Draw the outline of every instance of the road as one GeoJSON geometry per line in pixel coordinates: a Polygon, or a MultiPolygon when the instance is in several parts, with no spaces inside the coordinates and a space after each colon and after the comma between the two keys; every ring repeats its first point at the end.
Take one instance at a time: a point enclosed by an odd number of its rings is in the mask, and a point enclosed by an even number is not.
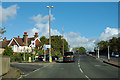
{"type": "MultiPolygon", "coordinates": [[[[118,77],[118,68],[104,63],[89,56],[85,55],[76,55],[76,59],[75,62],[69,63],[64,63],[61,61],[56,62],[58,63],[50,63],[52,64],[45,63],[49,65],[45,65],[41,67],[40,67],[34,71],[29,73],[25,74],[24,79],[29,78],[80,78],[86,80],[93,80],[99,78],[97,79],[104,80],[119,80],[117,79],[118,77]],[[106,79],[107,78],[109,79],[106,79]]],[[[29,67],[31,67],[30,65],[29,67]]]]}

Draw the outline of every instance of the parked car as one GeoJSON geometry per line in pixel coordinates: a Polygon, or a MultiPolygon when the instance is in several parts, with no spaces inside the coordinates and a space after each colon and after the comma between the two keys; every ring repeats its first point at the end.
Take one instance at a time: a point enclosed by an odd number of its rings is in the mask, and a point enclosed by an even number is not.
{"type": "Polygon", "coordinates": [[[73,52],[65,52],[63,58],[63,62],[65,62],[69,61],[74,62],[75,59],[74,54],[73,52]]]}
{"type": "Polygon", "coordinates": [[[111,56],[115,57],[119,57],[119,53],[117,52],[112,52],[111,56]]]}
{"type": "MultiPolygon", "coordinates": [[[[38,60],[43,61],[44,57],[44,55],[40,55],[38,58],[38,60]]],[[[57,59],[58,61],[58,56],[52,56],[52,61],[56,60],[57,59]]],[[[46,61],[49,61],[49,54],[46,54],[46,61]]]]}
{"type": "Polygon", "coordinates": [[[44,55],[40,55],[38,58],[38,60],[43,61],[44,57],[44,55]]]}
{"type": "Polygon", "coordinates": [[[54,60],[58,60],[59,58],[59,57],[55,55],[56,56],[52,56],[53,61],[54,60]]]}

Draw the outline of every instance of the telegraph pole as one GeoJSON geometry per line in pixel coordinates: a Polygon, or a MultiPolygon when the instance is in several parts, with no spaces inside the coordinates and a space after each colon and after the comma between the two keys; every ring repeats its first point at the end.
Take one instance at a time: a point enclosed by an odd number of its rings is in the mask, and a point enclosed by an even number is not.
{"type": "Polygon", "coordinates": [[[49,47],[50,45],[49,52],[49,62],[52,62],[51,49],[51,29],[50,31],[51,27],[51,8],[53,8],[53,6],[49,7],[48,5],[47,8],[49,8],[49,47]]]}
{"type": "Polygon", "coordinates": [[[63,45],[63,57],[64,55],[64,27],[62,27],[62,33],[63,45]]]}

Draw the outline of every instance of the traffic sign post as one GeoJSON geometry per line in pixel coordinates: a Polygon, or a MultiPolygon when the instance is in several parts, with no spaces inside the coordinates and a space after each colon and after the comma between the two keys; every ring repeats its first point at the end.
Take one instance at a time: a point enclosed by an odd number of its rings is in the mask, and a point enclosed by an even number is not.
{"type": "Polygon", "coordinates": [[[33,63],[34,61],[34,54],[35,42],[33,41],[31,41],[32,45],[31,48],[32,46],[32,50],[33,58],[33,63]]]}
{"type": "MultiPolygon", "coordinates": [[[[51,49],[51,45],[44,45],[44,46],[45,51],[48,47],[49,51],[51,49]]],[[[50,53],[49,56],[49,62],[52,62],[52,57],[50,53]]]]}
{"type": "Polygon", "coordinates": [[[45,47],[45,43],[44,45],[44,61],[46,61],[46,54],[45,50],[48,48],[45,47]]]}

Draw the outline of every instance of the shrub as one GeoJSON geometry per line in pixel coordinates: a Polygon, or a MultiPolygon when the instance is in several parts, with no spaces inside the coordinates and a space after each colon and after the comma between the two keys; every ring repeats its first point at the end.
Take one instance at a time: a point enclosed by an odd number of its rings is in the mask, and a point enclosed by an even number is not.
{"type": "Polygon", "coordinates": [[[12,48],[7,46],[4,51],[3,54],[4,55],[9,56],[13,55],[13,51],[12,48]]]}
{"type": "Polygon", "coordinates": [[[21,62],[23,59],[23,57],[21,53],[15,53],[15,54],[10,56],[11,63],[12,62],[17,62],[15,61],[21,62]]]}

